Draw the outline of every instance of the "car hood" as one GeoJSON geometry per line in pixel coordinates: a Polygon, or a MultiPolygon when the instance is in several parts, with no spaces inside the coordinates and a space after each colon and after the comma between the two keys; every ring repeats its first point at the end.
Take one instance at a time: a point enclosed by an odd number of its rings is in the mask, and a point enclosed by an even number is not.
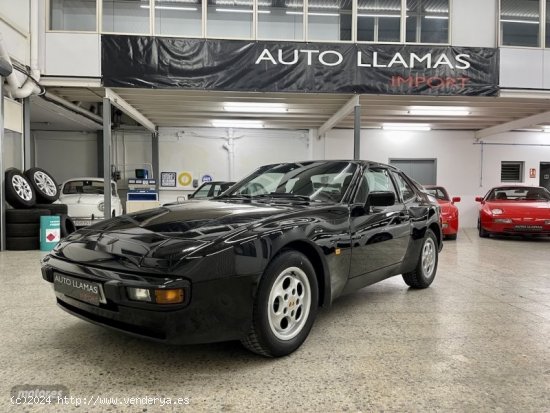
{"type": "Polygon", "coordinates": [[[132,270],[168,270],[183,259],[192,255],[196,257],[213,253],[214,245],[218,244],[218,249],[231,247],[231,239],[237,239],[241,233],[272,220],[278,220],[303,210],[305,206],[296,204],[274,205],[254,203],[241,203],[205,200],[197,201],[192,200],[175,206],[163,207],[134,214],[117,217],[80,230],[60,242],[51,255],[70,261],[96,266],[132,270]]]}
{"type": "Polygon", "coordinates": [[[537,218],[545,218],[550,219],[550,202],[534,201],[501,201],[499,202],[486,202],[485,207],[491,210],[494,209],[501,209],[506,216],[512,215],[521,217],[522,216],[537,218]]]}

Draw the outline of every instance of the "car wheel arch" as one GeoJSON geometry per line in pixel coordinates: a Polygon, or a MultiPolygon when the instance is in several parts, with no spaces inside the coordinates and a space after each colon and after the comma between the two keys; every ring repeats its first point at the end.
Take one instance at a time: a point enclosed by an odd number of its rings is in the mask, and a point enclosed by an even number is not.
{"type": "Polygon", "coordinates": [[[292,250],[297,251],[305,255],[310,261],[314,268],[318,283],[319,293],[319,307],[327,307],[331,305],[330,275],[327,263],[319,251],[317,246],[307,240],[294,240],[281,246],[271,257],[269,261],[271,262],[275,257],[286,251],[292,250]]]}
{"type": "Polygon", "coordinates": [[[440,226],[437,223],[433,222],[428,228],[432,230],[432,231],[435,235],[438,243],[438,246],[440,246],[442,242],[442,234],[440,226]]]}

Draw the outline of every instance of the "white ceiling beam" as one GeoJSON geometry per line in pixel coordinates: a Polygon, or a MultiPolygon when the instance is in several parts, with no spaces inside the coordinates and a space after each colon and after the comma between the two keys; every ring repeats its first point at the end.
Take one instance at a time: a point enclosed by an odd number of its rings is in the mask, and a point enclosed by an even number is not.
{"type": "Polygon", "coordinates": [[[318,137],[322,136],[330,130],[338,123],[349,115],[353,111],[356,106],[360,106],[359,99],[359,95],[353,95],[349,101],[345,104],[333,115],[318,129],[318,137]]]}
{"type": "Polygon", "coordinates": [[[156,132],[156,125],[139,111],[112,90],[106,87],[105,92],[105,97],[109,99],[113,105],[125,113],[137,122],[152,132],[156,132]]]}
{"type": "Polygon", "coordinates": [[[475,134],[475,138],[479,140],[487,137],[517,129],[520,129],[532,126],[544,122],[550,122],[550,111],[548,111],[523,118],[511,121],[477,131],[475,134]]]}

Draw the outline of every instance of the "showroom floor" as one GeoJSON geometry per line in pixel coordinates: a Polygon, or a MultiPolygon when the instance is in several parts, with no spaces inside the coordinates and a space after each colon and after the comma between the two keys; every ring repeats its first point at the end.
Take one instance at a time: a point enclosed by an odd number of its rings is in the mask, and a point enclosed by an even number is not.
{"type": "Polygon", "coordinates": [[[118,406],[81,406],[78,411],[230,411],[351,411],[508,411],[550,412],[550,240],[479,239],[474,229],[460,232],[458,241],[445,242],[437,278],[431,288],[423,291],[408,290],[399,276],[339,299],[332,308],[321,312],[306,343],[294,355],[274,361],[253,355],[236,343],[172,347],[135,339],[86,323],[66,314],[56,307],[51,289],[41,278],[39,267],[40,252],[6,252],[0,254],[0,270],[4,291],[1,303],[0,390],[0,411],[75,411],[75,406],[13,409],[10,405],[10,389],[16,385],[65,385],[72,396],[100,403],[104,398],[117,397],[118,406]],[[122,397],[189,397],[188,407],[128,406],[122,397]]]}

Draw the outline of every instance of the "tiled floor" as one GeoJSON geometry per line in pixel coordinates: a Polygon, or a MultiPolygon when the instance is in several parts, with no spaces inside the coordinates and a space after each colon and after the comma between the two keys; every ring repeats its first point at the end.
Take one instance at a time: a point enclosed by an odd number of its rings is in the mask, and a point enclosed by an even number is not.
{"type": "Polygon", "coordinates": [[[308,340],[297,352],[286,358],[271,360],[252,355],[236,343],[172,347],[135,339],[92,325],[66,314],[56,307],[50,286],[41,279],[39,267],[40,252],[0,252],[0,270],[3,292],[0,302],[0,411],[194,411],[282,411],[286,412],[399,411],[463,411],[550,412],[550,240],[479,239],[474,230],[460,232],[458,240],[445,243],[436,280],[430,289],[419,291],[409,290],[399,276],[337,300],[331,309],[321,311],[308,340]],[[81,403],[89,403],[90,397],[119,397],[105,406],[10,406],[10,388],[22,384],[67,386],[72,396],[82,398],[81,403]],[[189,405],[171,406],[129,404],[123,397],[189,397],[189,405]]]}

